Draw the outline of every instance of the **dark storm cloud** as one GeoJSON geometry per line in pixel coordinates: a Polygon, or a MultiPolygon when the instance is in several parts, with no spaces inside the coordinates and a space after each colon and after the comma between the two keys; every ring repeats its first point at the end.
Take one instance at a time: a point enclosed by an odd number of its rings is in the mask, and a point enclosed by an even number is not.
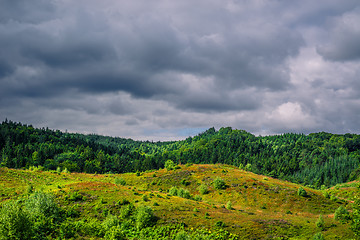
{"type": "Polygon", "coordinates": [[[0,4],[0,22],[16,21],[20,22],[33,23],[38,23],[51,18],[55,8],[53,4],[53,0],[34,0],[30,1],[24,0],[2,0],[0,4]]]}
{"type": "MultiPolygon", "coordinates": [[[[250,129],[258,129],[265,125],[272,132],[292,129],[317,129],[331,114],[318,108],[329,106],[325,102],[335,99],[347,100],[349,90],[344,83],[353,85],[351,96],[358,96],[359,88],[355,86],[357,65],[330,65],[336,62],[359,60],[359,7],[358,0],[286,1],[277,0],[261,1],[210,0],[172,2],[168,1],[103,1],[89,0],[71,1],[67,0],[49,1],[42,0],[26,1],[3,0],[0,7],[0,116],[24,121],[41,116],[56,125],[56,115],[78,114],[76,121],[86,121],[89,126],[96,123],[118,121],[125,126],[140,126],[149,129],[155,126],[202,128],[206,126],[245,126],[250,129]],[[323,76],[319,69],[323,72],[336,68],[340,73],[347,73],[345,77],[340,78],[335,74],[323,76]],[[316,53],[308,55],[303,54],[304,49],[316,49],[316,53]],[[315,58],[319,55],[332,63],[324,63],[315,58]],[[286,113],[291,110],[295,118],[286,113]],[[304,70],[294,71],[303,65],[304,70]]],[[[350,112],[344,112],[352,129],[356,121],[350,112]]],[[[341,119],[333,118],[330,130],[342,125],[341,119]]],[[[62,124],[67,122],[59,117],[58,121],[62,124]]]]}

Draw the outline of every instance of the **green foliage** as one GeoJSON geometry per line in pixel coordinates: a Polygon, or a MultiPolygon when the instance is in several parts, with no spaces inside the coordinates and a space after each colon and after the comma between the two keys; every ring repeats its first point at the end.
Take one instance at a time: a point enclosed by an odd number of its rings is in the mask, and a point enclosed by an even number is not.
{"type": "Polygon", "coordinates": [[[191,197],[190,192],[188,190],[181,188],[179,189],[175,187],[171,187],[169,190],[169,194],[173,196],[178,196],[184,198],[190,199],[191,197]]]}
{"type": "Polygon", "coordinates": [[[122,178],[115,178],[114,182],[115,184],[125,186],[126,185],[126,181],[122,178]]]}
{"type": "Polygon", "coordinates": [[[191,184],[191,182],[184,179],[181,181],[181,183],[182,185],[187,186],[191,184]]]}
{"type": "Polygon", "coordinates": [[[36,191],[30,196],[29,197],[25,202],[26,209],[33,218],[37,218],[41,216],[55,218],[59,216],[59,208],[56,203],[53,195],[39,191],[36,191]]]}
{"type": "Polygon", "coordinates": [[[205,184],[201,184],[198,189],[199,189],[200,194],[204,194],[202,195],[207,194],[209,193],[209,189],[208,188],[205,184]]]}
{"type": "Polygon", "coordinates": [[[340,207],[336,209],[334,216],[334,219],[344,223],[350,221],[351,219],[351,217],[349,211],[347,210],[342,206],[340,206],[340,207]]]}
{"type": "Polygon", "coordinates": [[[112,227],[108,230],[106,231],[104,239],[105,238],[107,240],[124,240],[126,239],[119,226],[114,226],[112,227]]]}
{"type": "Polygon", "coordinates": [[[135,211],[136,210],[135,206],[131,203],[126,205],[125,205],[121,207],[120,212],[120,216],[122,219],[126,219],[130,217],[135,211]]]}
{"type": "Polygon", "coordinates": [[[299,196],[303,197],[307,197],[308,196],[306,190],[304,188],[300,187],[298,188],[298,192],[297,192],[299,196]]]}
{"type": "Polygon", "coordinates": [[[182,141],[166,142],[145,142],[128,139],[107,137],[96,135],[87,135],[68,133],[64,133],[43,128],[38,130],[29,125],[9,121],[5,121],[0,124],[0,166],[5,166],[11,168],[27,168],[31,166],[37,166],[30,168],[36,171],[51,170],[76,172],[101,173],[111,172],[115,173],[130,172],[137,172],[137,175],[150,169],[166,168],[170,171],[179,167],[173,162],[177,159],[186,159],[184,163],[222,163],[231,164],[252,172],[301,183],[319,188],[323,185],[329,187],[358,177],[360,172],[360,135],[350,134],[339,135],[322,132],[307,135],[290,133],[270,136],[255,136],[243,130],[237,130],[230,127],[222,128],[217,131],[212,128],[198,135],[182,141]]]}
{"type": "Polygon", "coordinates": [[[180,231],[182,232],[178,232],[176,235],[175,240],[189,240],[191,239],[189,235],[184,231],[180,231]]]}
{"type": "Polygon", "coordinates": [[[173,161],[169,159],[169,160],[166,161],[164,166],[168,171],[173,170],[174,170],[176,166],[174,162],[173,161]]]}
{"type": "Polygon", "coordinates": [[[181,188],[178,190],[178,194],[177,194],[178,196],[183,198],[190,199],[191,197],[190,192],[188,190],[181,188]]]}
{"type": "Polygon", "coordinates": [[[226,184],[224,180],[218,177],[213,181],[214,188],[219,190],[224,189],[226,189],[226,184]]]}
{"type": "Polygon", "coordinates": [[[33,193],[34,192],[34,188],[31,184],[27,186],[26,190],[26,194],[29,195],[33,193]]]}
{"type": "Polygon", "coordinates": [[[140,229],[147,227],[153,226],[156,222],[157,219],[153,212],[152,208],[147,206],[141,206],[137,209],[135,218],[136,226],[139,230],[140,229]]]}
{"type": "Polygon", "coordinates": [[[319,218],[318,219],[315,224],[317,228],[321,229],[319,230],[324,230],[325,228],[325,223],[322,215],[320,214],[319,218]]]}
{"type": "Polygon", "coordinates": [[[217,221],[215,224],[216,227],[224,227],[227,225],[225,223],[221,221],[217,221]]]}
{"type": "Polygon", "coordinates": [[[226,209],[230,210],[234,209],[232,207],[231,201],[229,201],[227,202],[225,208],[226,206],[226,209]]]}
{"type": "Polygon", "coordinates": [[[146,202],[149,201],[149,197],[145,194],[142,196],[142,200],[146,202]]]}
{"type": "Polygon", "coordinates": [[[325,239],[322,233],[320,232],[318,233],[317,233],[313,236],[313,240],[325,240],[325,239]]]}
{"type": "Polygon", "coordinates": [[[176,187],[171,187],[169,190],[169,194],[173,196],[177,196],[178,194],[178,188],[176,187]]]}
{"type": "Polygon", "coordinates": [[[27,212],[25,212],[19,203],[15,201],[11,201],[6,203],[1,207],[0,212],[0,239],[19,240],[26,239],[30,239],[33,234],[32,223],[29,216],[27,212]]]}
{"type": "Polygon", "coordinates": [[[108,231],[112,228],[114,227],[118,227],[120,226],[120,222],[118,218],[116,216],[109,214],[103,222],[102,225],[103,229],[107,232],[108,231]]]}

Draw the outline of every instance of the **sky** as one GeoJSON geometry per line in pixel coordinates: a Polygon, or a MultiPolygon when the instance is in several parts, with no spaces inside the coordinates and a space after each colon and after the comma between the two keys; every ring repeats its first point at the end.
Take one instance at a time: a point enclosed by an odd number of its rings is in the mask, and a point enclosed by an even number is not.
{"type": "Polygon", "coordinates": [[[307,133],[324,131],[334,133],[360,133],[360,0],[184,0],[180,1],[160,0],[31,0],[0,0],[0,122],[6,119],[34,126],[86,134],[90,133],[144,140],[162,141],[183,139],[211,128],[229,127],[245,130],[257,135],[279,134],[288,132],[307,133]]]}

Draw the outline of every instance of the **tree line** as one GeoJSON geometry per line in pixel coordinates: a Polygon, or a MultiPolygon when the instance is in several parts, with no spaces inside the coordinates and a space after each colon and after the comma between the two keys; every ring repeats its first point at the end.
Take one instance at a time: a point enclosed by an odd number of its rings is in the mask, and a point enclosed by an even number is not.
{"type": "Polygon", "coordinates": [[[4,120],[0,126],[0,166],[12,168],[28,168],[34,166],[40,166],[47,170],[66,169],[73,172],[100,173],[118,173],[142,171],[163,168],[166,161],[171,160],[177,164],[196,163],[208,164],[221,163],[233,165],[257,173],[319,188],[323,185],[328,187],[351,180],[356,179],[360,173],[359,165],[360,159],[360,135],[354,134],[334,134],[323,132],[318,133],[304,134],[289,133],[271,136],[256,136],[248,132],[227,127],[217,130],[211,128],[200,134],[180,141],[162,142],[138,141],[122,138],[101,136],[92,134],[88,135],[73,133],[65,133],[58,130],[51,130],[47,128],[35,128],[30,125],[4,120]]]}

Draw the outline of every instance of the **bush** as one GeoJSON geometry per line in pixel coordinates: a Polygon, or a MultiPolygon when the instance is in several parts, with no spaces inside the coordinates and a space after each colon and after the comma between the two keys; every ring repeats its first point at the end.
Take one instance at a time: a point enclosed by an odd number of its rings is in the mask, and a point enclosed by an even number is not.
{"type": "Polygon", "coordinates": [[[115,184],[125,186],[126,185],[126,181],[122,178],[115,178],[114,182],[115,184]]]}
{"type": "Polygon", "coordinates": [[[68,200],[76,202],[77,201],[81,201],[83,200],[83,196],[76,191],[72,192],[71,192],[67,198],[68,200]]]}
{"type": "Polygon", "coordinates": [[[153,226],[156,222],[156,218],[151,207],[146,206],[142,206],[140,207],[139,207],[136,213],[136,217],[135,219],[137,228],[140,229],[147,227],[153,226]]]}
{"type": "Polygon", "coordinates": [[[300,187],[298,190],[298,195],[303,197],[307,197],[307,193],[303,187],[300,187]]]}
{"type": "Polygon", "coordinates": [[[313,240],[324,240],[324,237],[322,233],[320,232],[318,233],[313,236],[313,240]]]}
{"type": "Polygon", "coordinates": [[[178,190],[178,196],[183,198],[190,199],[191,197],[191,196],[189,191],[182,188],[178,190]]]}
{"type": "Polygon", "coordinates": [[[26,209],[30,214],[32,217],[36,218],[42,215],[46,217],[48,217],[55,218],[59,216],[59,209],[54,199],[54,196],[50,194],[39,191],[36,191],[36,192],[29,196],[25,203],[26,209]]]}
{"type": "Polygon", "coordinates": [[[204,184],[203,184],[199,186],[199,190],[200,194],[204,194],[202,195],[207,194],[209,193],[209,191],[208,187],[204,184]]]}
{"type": "Polygon", "coordinates": [[[180,231],[182,232],[178,232],[175,238],[175,240],[190,240],[190,236],[184,231],[180,231]]]}
{"type": "Polygon", "coordinates": [[[323,190],[323,196],[328,199],[330,199],[330,194],[325,190],[323,190]]]}
{"type": "Polygon", "coordinates": [[[218,177],[217,177],[213,182],[215,189],[219,189],[218,190],[222,189],[226,189],[226,184],[224,180],[218,177]]]}
{"type": "Polygon", "coordinates": [[[230,210],[234,209],[232,207],[231,201],[228,201],[226,204],[226,209],[230,210]]]}
{"type": "Polygon", "coordinates": [[[105,232],[110,230],[110,229],[114,227],[118,227],[120,225],[120,221],[119,220],[116,216],[112,215],[108,215],[104,221],[103,220],[102,226],[105,231],[105,232]]]}
{"type": "Polygon", "coordinates": [[[62,239],[71,238],[73,238],[75,236],[76,232],[75,225],[71,222],[63,222],[60,226],[60,230],[59,232],[62,239]]]}
{"type": "Polygon", "coordinates": [[[171,187],[169,191],[169,194],[173,196],[177,196],[178,194],[178,189],[175,187],[171,187]]]}
{"type": "Polygon", "coordinates": [[[224,222],[220,221],[217,221],[215,224],[216,227],[225,227],[226,226],[224,222]]]}
{"type": "Polygon", "coordinates": [[[325,227],[325,223],[322,215],[320,215],[318,219],[315,224],[317,225],[315,226],[322,230],[324,230],[325,227]]]}
{"type": "Polygon", "coordinates": [[[191,182],[184,179],[181,181],[181,183],[182,185],[187,186],[191,184],[191,182]]]}
{"type": "Polygon", "coordinates": [[[28,215],[21,207],[19,203],[14,201],[10,201],[3,205],[0,211],[0,239],[20,239],[18,240],[27,239],[31,239],[32,233],[32,224],[30,219],[28,215]]]}
{"type": "Polygon", "coordinates": [[[173,170],[174,170],[176,166],[174,162],[171,160],[167,160],[165,163],[164,167],[165,165],[165,167],[168,171],[173,170]]]}
{"type": "Polygon", "coordinates": [[[124,240],[126,239],[119,226],[114,226],[112,227],[108,230],[106,231],[105,235],[105,239],[108,240],[124,240]]]}
{"type": "Polygon", "coordinates": [[[123,206],[120,211],[120,217],[123,219],[129,218],[135,211],[136,210],[135,206],[131,203],[130,204],[123,206]]]}
{"type": "Polygon", "coordinates": [[[336,210],[334,216],[335,220],[337,220],[343,223],[347,222],[351,220],[351,217],[348,211],[349,210],[347,210],[342,206],[341,206],[337,209],[336,210]]]}

